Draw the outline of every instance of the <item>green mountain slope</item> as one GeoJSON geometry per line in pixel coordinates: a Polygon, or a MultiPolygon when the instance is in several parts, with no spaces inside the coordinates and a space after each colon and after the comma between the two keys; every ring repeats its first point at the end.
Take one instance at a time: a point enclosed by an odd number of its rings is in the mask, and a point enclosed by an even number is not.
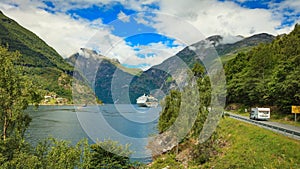
{"type": "Polygon", "coordinates": [[[13,51],[17,50],[21,52],[23,57],[22,56],[23,65],[30,67],[55,67],[61,70],[66,71],[72,72],[73,68],[65,62],[61,56],[52,48],[49,46],[35,34],[19,25],[18,23],[11,19],[7,17],[0,11],[0,39],[1,45],[8,45],[10,50],[13,51]]]}
{"type": "Polygon", "coordinates": [[[240,103],[246,106],[262,106],[266,105],[276,107],[282,112],[290,113],[291,105],[299,105],[300,99],[300,75],[299,77],[300,69],[300,26],[296,25],[294,30],[290,34],[279,36],[270,44],[261,44],[245,53],[240,53],[233,59],[228,62],[225,67],[228,89],[228,96],[227,100],[228,104],[233,103],[240,103]]]}
{"type": "Polygon", "coordinates": [[[56,93],[59,97],[63,97],[68,98],[70,101],[72,96],[71,88],[73,69],[73,67],[64,61],[64,60],[54,49],[49,46],[35,34],[19,25],[18,23],[11,19],[7,17],[0,11],[0,45],[4,46],[8,46],[10,51],[19,51],[22,56],[20,62],[16,64],[24,66],[24,75],[31,79],[45,94],[52,92],[56,93]]]}

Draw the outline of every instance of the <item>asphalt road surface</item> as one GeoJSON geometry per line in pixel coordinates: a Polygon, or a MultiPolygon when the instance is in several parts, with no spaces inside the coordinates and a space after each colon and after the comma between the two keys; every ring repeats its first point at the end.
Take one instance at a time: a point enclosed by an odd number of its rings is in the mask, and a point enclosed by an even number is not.
{"type": "Polygon", "coordinates": [[[249,119],[249,117],[247,117],[235,114],[228,112],[225,113],[229,115],[229,117],[242,121],[252,124],[256,125],[263,128],[277,132],[294,139],[300,140],[300,127],[295,126],[276,122],[265,121],[261,121],[249,119]]]}

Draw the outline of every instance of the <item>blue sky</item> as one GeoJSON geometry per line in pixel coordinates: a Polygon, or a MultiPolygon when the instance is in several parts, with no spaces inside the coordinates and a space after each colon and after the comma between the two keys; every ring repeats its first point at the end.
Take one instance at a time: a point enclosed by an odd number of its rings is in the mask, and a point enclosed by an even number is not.
{"type": "Polygon", "coordinates": [[[108,24],[113,21],[117,19],[117,17],[120,12],[121,11],[128,15],[135,13],[136,11],[128,9],[127,9],[122,5],[119,3],[114,3],[110,4],[105,4],[100,6],[96,5],[93,5],[87,8],[77,9],[71,9],[67,11],[66,12],[66,13],[71,15],[74,16],[74,15],[87,19],[91,21],[101,18],[103,23],[106,24],[108,24]]]}
{"type": "Polygon", "coordinates": [[[194,30],[196,30],[204,37],[218,34],[224,36],[224,43],[231,43],[238,39],[234,36],[241,35],[245,37],[264,32],[276,35],[283,33],[288,33],[292,30],[294,25],[299,22],[300,14],[300,2],[291,0],[211,0],[207,1],[191,0],[181,0],[177,1],[169,0],[146,0],[148,1],[134,0],[115,1],[113,0],[73,0],[69,3],[62,0],[21,0],[17,1],[11,0],[4,0],[0,2],[0,10],[10,17],[14,19],[22,25],[35,33],[58,51],[63,57],[67,57],[79,50],[82,47],[91,48],[101,52],[109,57],[119,59],[122,64],[129,67],[139,67],[145,69],[153,65],[161,63],[162,61],[175,54],[186,46],[201,40],[201,36],[195,35],[194,30]],[[189,30],[194,33],[188,34],[189,30]]]}
{"type": "Polygon", "coordinates": [[[279,3],[283,1],[281,0],[253,0],[244,1],[234,0],[218,0],[222,2],[230,1],[235,3],[245,8],[254,9],[260,8],[261,9],[269,9],[269,4],[272,3],[279,3]]]}

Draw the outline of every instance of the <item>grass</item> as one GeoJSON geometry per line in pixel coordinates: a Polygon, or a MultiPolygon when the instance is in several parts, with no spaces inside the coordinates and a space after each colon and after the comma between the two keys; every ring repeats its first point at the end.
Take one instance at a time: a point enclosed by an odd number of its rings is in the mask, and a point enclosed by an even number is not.
{"type": "Polygon", "coordinates": [[[221,60],[223,64],[225,64],[236,57],[237,54],[228,54],[230,55],[225,55],[221,57],[221,60]]]}
{"type": "Polygon", "coordinates": [[[175,159],[175,155],[173,154],[166,154],[164,155],[163,155],[159,158],[154,161],[151,165],[151,166],[147,167],[150,169],[160,169],[165,168],[174,169],[172,168],[177,169],[182,169],[185,167],[182,164],[175,159]]]}
{"type": "Polygon", "coordinates": [[[141,69],[137,68],[128,68],[113,60],[109,59],[108,59],[110,62],[123,71],[133,75],[139,76],[143,71],[141,69]]]}
{"type": "MultiPolygon", "coordinates": [[[[246,123],[226,117],[221,120],[217,129],[218,137],[217,142],[218,142],[216,154],[211,157],[208,162],[201,165],[189,157],[190,160],[185,164],[177,160],[175,152],[171,152],[162,155],[154,160],[151,164],[146,167],[151,169],[162,168],[176,169],[185,168],[193,169],[204,168],[215,168],[220,169],[227,168],[253,169],[269,168],[267,169],[278,168],[282,169],[289,168],[300,168],[300,141],[289,138],[277,133],[246,123]]],[[[193,147],[192,145],[184,146],[182,142],[180,151],[184,151],[184,147],[193,147]]]]}
{"type": "Polygon", "coordinates": [[[280,123],[292,125],[300,127],[300,121],[298,117],[300,117],[300,114],[297,115],[298,121],[295,122],[294,119],[294,114],[290,113],[291,114],[274,114],[272,115],[271,113],[271,121],[278,122],[280,123]]]}
{"type": "Polygon", "coordinates": [[[226,140],[226,146],[219,149],[219,155],[215,156],[211,161],[200,167],[202,168],[270,168],[300,168],[300,141],[294,140],[273,132],[268,130],[263,129],[256,126],[228,118],[224,118],[226,119],[221,120],[218,131],[221,140],[226,140]]]}

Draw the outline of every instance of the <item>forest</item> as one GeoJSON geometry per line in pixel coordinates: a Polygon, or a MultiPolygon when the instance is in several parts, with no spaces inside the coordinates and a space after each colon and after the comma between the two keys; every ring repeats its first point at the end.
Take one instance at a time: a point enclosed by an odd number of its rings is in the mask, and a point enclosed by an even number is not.
{"type": "Polygon", "coordinates": [[[238,103],[242,104],[247,108],[254,106],[269,106],[279,113],[291,113],[291,105],[299,105],[300,103],[300,56],[300,26],[296,25],[294,29],[290,34],[278,36],[272,43],[266,44],[261,44],[247,52],[238,53],[236,57],[228,62],[225,66],[225,70],[227,83],[227,105],[234,103],[238,103]]]}

